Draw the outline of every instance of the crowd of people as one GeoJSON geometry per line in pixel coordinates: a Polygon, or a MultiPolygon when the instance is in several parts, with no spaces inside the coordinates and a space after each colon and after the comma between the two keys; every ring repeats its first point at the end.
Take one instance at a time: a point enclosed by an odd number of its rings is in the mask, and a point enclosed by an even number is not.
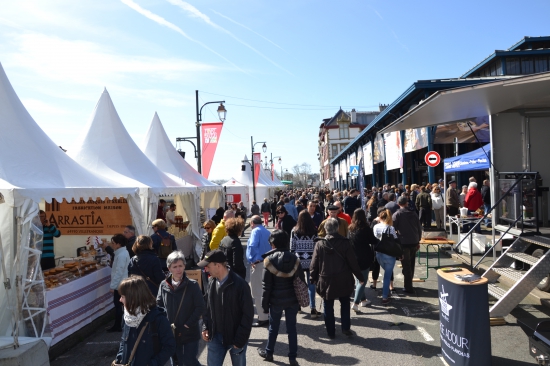
{"type": "Polygon", "coordinates": [[[248,342],[253,327],[268,327],[265,346],[256,351],[265,360],[272,362],[281,319],[284,312],[288,337],[290,365],[298,365],[297,315],[308,303],[311,319],[323,318],[328,340],[336,337],[334,302],[339,300],[341,333],[349,338],[354,335],[351,326],[351,311],[359,312],[372,303],[365,296],[369,273],[372,277],[370,288],[376,290],[378,282],[382,282],[380,305],[391,303],[394,287],[393,274],[396,262],[401,261],[403,278],[402,294],[414,294],[415,257],[423,231],[429,228],[444,229],[443,206],[450,215],[456,214],[461,206],[473,211],[490,206],[488,181],[484,182],[481,192],[477,191],[477,183],[473,181],[459,193],[455,181],[450,181],[448,187],[443,187],[441,182],[419,186],[388,185],[363,191],[364,205],[357,189],[342,192],[316,189],[281,191],[260,205],[253,202],[249,210],[241,203],[219,208],[214,216],[203,223],[202,251],[198,265],[203,268],[204,289],[186,276],[186,258],[176,247],[174,237],[167,232],[165,219],[159,218],[152,223],[154,232],[153,236],[128,236],[133,227],[127,227],[128,233],[113,236],[109,252],[114,255],[111,285],[116,312],[115,322],[109,332],[122,332],[122,340],[115,362],[121,364],[145,365],[154,359],[156,364],[163,365],[169,358],[173,365],[198,365],[198,345],[201,338],[208,344],[207,365],[222,365],[228,352],[233,365],[245,365],[248,342]],[[392,256],[384,250],[385,235],[399,241],[402,255],[392,256]],[[248,218],[250,233],[245,249],[241,240],[248,218]],[[322,299],[322,311],[316,305],[316,294],[322,299]]]}

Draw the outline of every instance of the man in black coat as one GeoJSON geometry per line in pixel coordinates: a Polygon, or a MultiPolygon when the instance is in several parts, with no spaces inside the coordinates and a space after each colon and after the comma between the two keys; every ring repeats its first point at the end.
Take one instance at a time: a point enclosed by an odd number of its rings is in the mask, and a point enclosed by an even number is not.
{"type": "Polygon", "coordinates": [[[403,256],[401,260],[402,264],[402,272],[404,276],[404,292],[414,294],[412,282],[414,275],[416,253],[420,246],[419,243],[422,236],[422,228],[418,217],[415,212],[408,209],[408,199],[405,197],[399,197],[398,202],[400,208],[393,216],[393,225],[398,235],[403,251],[403,256]]]}
{"type": "Polygon", "coordinates": [[[356,188],[350,190],[350,192],[349,196],[344,199],[343,202],[343,212],[349,215],[352,216],[355,210],[356,209],[360,207],[360,203],[358,198],[359,192],[356,188]]]}
{"type": "MultiPolygon", "coordinates": [[[[490,185],[490,181],[488,180],[483,180],[483,185],[481,189],[481,194],[484,206],[484,209],[486,214],[490,212],[491,206],[490,185]]],[[[488,216],[485,220],[485,225],[488,227],[492,227],[489,223],[489,219],[488,216]]]]}
{"type": "Polygon", "coordinates": [[[208,253],[203,261],[198,263],[198,267],[206,267],[211,276],[208,283],[206,293],[206,309],[203,319],[202,339],[208,343],[207,365],[221,366],[228,351],[229,351],[233,364],[239,364],[241,358],[246,358],[246,351],[254,317],[254,308],[250,288],[244,279],[230,270],[227,265],[227,258],[221,250],[215,250],[208,253]]]}

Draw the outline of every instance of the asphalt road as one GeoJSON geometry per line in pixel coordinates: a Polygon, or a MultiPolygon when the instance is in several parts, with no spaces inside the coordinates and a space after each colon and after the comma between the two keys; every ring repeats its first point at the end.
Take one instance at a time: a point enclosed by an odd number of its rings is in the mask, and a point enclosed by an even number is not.
{"type": "MultiPolygon", "coordinates": [[[[352,330],[356,335],[349,338],[341,333],[339,327],[339,303],[335,303],[337,326],[336,338],[332,341],[327,337],[322,317],[316,320],[310,319],[309,309],[303,308],[305,312],[298,315],[298,361],[300,365],[446,365],[441,356],[439,332],[439,308],[437,294],[437,276],[434,269],[430,269],[428,279],[424,282],[415,283],[416,295],[405,295],[398,290],[389,306],[381,305],[381,283],[378,290],[366,289],[367,298],[373,302],[360,315],[352,311],[352,330]]],[[[516,318],[550,318],[550,313],[546,308],[526,300],[506,317],[507,325],[491,327],[491,336],[493,365],[513,366],[532,365],[536,364],[528,352],[528,339],[516,323],[516,318]]],[[[75,347],[51,362],[51,366],[109,365],[116,355],[120,334],[106,333],[102,326],[100,329],[82,341],[75,347]]],[[[267,328],[253,328],[247,351],[247,361],[249,365],[268,365],[257,353],[257,347],[266,347],[267,328]]],[[[274,355],[274,364],[280,365],[288,364],[288,343],[283,320],[274,355]]],[[[402,288],[402,278],[401,269],[396,266],[394,270],[396,289],[402,288]]],[[[206,365],[206,350],[205,343],[201,341],[199,360],[202,365],[206,365]]],[[[442,254],[441,265],[457,265],[456,261],[442,254]]],[[[424,277],[426,273],[425,267],[417,265],[415,277],[424,277]]],[[[321,300],[317,297],[317,309],[320,309],[321,300]]],[[[229,355],[223,365],[230,365],[229,355]]],[[[438,259],[432,255],[431,264],[438,259]]],[[[480,302],[479,306],[489,306],[480,302]]],[[[244,237],[243,244],[247,243],[244,237]]]]}

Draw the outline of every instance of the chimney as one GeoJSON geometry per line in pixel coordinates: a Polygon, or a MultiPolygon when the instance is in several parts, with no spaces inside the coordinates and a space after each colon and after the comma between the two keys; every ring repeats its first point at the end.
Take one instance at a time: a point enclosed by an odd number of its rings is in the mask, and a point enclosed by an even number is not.
{"type": "Polygon", "coordinates": [[[379,104],[379,111],[381,112],[385,110],[388,106],[387,104],[379,104]]]}
{"type": "Polygon", "coordinates": [[[356,111],[357,110],[353,109],[351,111],[351,123],[356,123],[356,111]]]}

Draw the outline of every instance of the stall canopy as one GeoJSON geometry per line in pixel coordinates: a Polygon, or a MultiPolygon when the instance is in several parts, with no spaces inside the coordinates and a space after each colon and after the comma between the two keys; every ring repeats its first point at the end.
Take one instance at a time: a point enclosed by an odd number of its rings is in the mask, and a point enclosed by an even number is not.
{"type": "Polygon", "coordinates": [[[506,110],[528,108],[547,107],[550,103],[550,72],[527,76],[511,78],[469,86],[445,90],[436,92],[420,104],[379,132],[383,133],[444,124],[502,112],[506,110]]]}
{"type": "Polygon", "coordinates": [[[221,185],[225,187],[226,199],[227,203],[231,204],[232,203],[237,203],[241,201],[248,207],[249,199],[248,195],[249,193],[249,186],[240,182],[233,177],[226,182],[221,185]]]}
{"type": "MultiPolygon", "coordinates": [[[[38,213],[38,205],[42,199],[50,203],[53,198],[60,201],[70,200],[124,197],[129,201],[131,214],[141,219],[136,185],[128,185],[98,176],[80,165],[64,153],[44,132],[33,119],[18,98],[1,65],[0,67],[0,190],[5,202],[0,204],[0,282],[7,284],[0,287],[0,336],[13,336],[12,342],[17,343],[18,331],[22,326],[35,330],[34,336],[42,336],[44,329],[37,324],[44,324],[45,302],[28,310],[32,303],[26,299],[31,289],[44,288],[39,265],[40,251],[28,243],[32,240],[31,229],[32,222],[38,213]],[[18,277],[21,281],[15,284],[18,277]]],[[[40,298],[40,294],[34,293],[36,300],[40,298]]]]}
{"type": "Polygon", "coordinates": [[[223,187],[209,181],[200,174],[183,159],[171,143],[160,120],[156,111],[152,120],[142,145],[142,151],[159,169],[171,178],[184,186],[191,187],[196,187],[198,191],[196,197],[190,195],[178,196],[175,200],[180,202],[176,202],[176,212],[179,216],[183,211],[190,220],[193,233],[195,234],[196,239],[200,239],[200,212],[202,207],[205,213],[208,208],[219,208],[223,199],[223,187]],[[194,207],[193,211],[189,210],[190,207],[194,207]]]}
{"type": "Polygon", "coordinates": [[[159,170],[143,153],[133,140],[125,128],[106,89],[105,88],[93,112],[86,128],[82,136],[76,143],[73,150],[69,150],[69,155],[77,162],[103,177],[108,177],[124,184],[139,187],[141,204],[144,218],[141,223],[135,223],[141,226],[138,230],[140,234],[148,234],[151,230],[150,224],[156,216],[159,195],[195,194],[196,190],[195,186],[184,186],[159,170]]]}
{"type": "Polygon", "coordinates": [[[465,154],[449,158],[444,159],[444,171],[447,173],[469,171],[486,170],[490,170],[490,152],[491,146],[492,145],[488,144],[478,149],[465,154]]]}

